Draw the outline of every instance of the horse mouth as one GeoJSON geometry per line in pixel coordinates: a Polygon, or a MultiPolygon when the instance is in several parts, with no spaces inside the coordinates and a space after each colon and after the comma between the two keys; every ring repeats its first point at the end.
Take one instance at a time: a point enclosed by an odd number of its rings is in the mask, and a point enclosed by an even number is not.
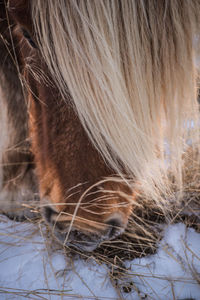
{"type": "Polygon", "coordinates": [[[79,225],[78,228],[76,223],[72,226],[67,222],[61,221],[57,218],[58,214],[49,207],[45,207],[43,211],[43,216],[47,225],[49,225],[52,231],[53,235],[62,246],[68,246],[76,249],[82,251],[90,252],[96,249],[101,243],[105,241],[109,241],[114,239],[123,233],[126,227],[127,223],[122,222],[122,218],[121,214],[117,213],[111,214],[113,215],[102,224],[101,229],[100,228],[84,227],[85,224],[79,225]]]}
{"type": "Polygon", "coordinates": [[[67,246],[74,248],[79,251],[84,252],[91,252],[98,248],[98,246],[99,246],[101,242],[97,243],[88,243],[84,242],[86,243],[80,243],[82,244],[77,243],[77,244],[73,242],[69,242],[69,245],[67,242],[66,245],[67,246]]]}
{"type": "Polygon", "coordinates": [[[60,230],[53,230],[53,234],[59,243],[61,243],[63,247],[64,246],[75,248],[77,250],[83,252],[91,252],[98,248],[102,242],[109,241],[114,239],[123,233],[125,229],[123,228],[117,228],[109,227],[107,230],[101,233],[95,233],[83,232],[78,230],[74,228],[73,227],[69,233],[67,230],[62,231],[60,230]]]}
{"type": "Polygon", "coordinates": [[[66,232],[56,231],[52,232],[60,244],[61,242],[63,246],[68,246],[66,247],[74,248],[79,251],[84,252],[91,252],[95,250],[100,244],[103,240],[103,238],[98,235],[95,236],[95,238],[93,233],[92,237],[87,234],[80,232],[79,232],[76,230],[71,230],[70,234],[69,232],[69,236],[67,239],[66,237],[68,233],[66,232]]]}

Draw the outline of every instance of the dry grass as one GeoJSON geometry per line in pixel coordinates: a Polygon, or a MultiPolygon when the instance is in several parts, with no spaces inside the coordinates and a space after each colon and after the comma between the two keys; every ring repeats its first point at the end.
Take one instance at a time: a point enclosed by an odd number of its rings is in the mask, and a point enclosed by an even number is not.
{"type": "MultiPolygon", "coordinates": [[[[65,252],[67,257],[71,256],[73,258],[77,256],[87,260],[88,259],[93,258],[99,264],[105,264],[108,266],[110,278],[112,283],[119,292],[119,300],[122,296],[120,291],[128,293],[134,290],[140,296],[140,292],[130,277],[140,274],[130,274],[130,270],[127,269],[124,262],[127,260],[132,260],[139,257],[140,258],[146,255],[155,253],[159,242],[163,235],[164,224],[172,224],[180,222],[184,223],[188,227],[192,227],[198,232],[200,232],[200,175],[200,163],[199,154],[191,148],[185,155],[185,167],[183,177],[184,186],[183,193],[180,195],[174,186],[174,193],[178,200],[176,203],[173,201],[169,201],[169,205],[165,210],[157,207],[154,201],[150,201],[141,197],[138,200],[141,204],[134,210],[125,233],[116,239],[112,241],[103,242],[100,247],[91,253],[84,253],[68,247],[65,248],[65,252]]],[[[192,275],[193,273],[193,277],[199,285],[200,277],[193,266],[190,266],[192,275]]],[[[184,278],[176,279],[184,282],[184,278]]],[[[169,256],[171,252],[169,248],[168,252],[169,256]]],[[[173,254],[170,255],[174,258],[173,254]]]]}
{"type": "MultiPolygon", "coordinates": [[[[174,188],[174,192],[179,199],[175,206],[173,201],[169,202],[170,204],[165,211],[157,207],[153,201],[149,201],[141,197],[137,200],[142,204],[135,209],[129,221],[128,227],[123,235],[112,241],[103,242],[100,247],[91,253],[81,252],[73,248],[65,247],[64,252],[67,260],[71,259],[71,266],[78,257],[85,260],[95,260],[98,265],[106,263],[111,282],[116,289],[119,299],[123,299],[123,294],[135,291],[138,295],[138,297],[142,299],[140,291],[133,281],[134,276],[140,276],[143,280],[144,284],[148,284],[146,278],[146,274],[133,274],[126,266],[125,261],[143,257],[148,254],[152,254],[156,252],[158,242],[162,238],[164,225],[180,222],[184,223],[187,227],[191,227],[200,233],[200,176],[199,172],[200,168],[200,160],[197,153],[193,151],[187,153],[185,160],[186,167],[183,175],[184,181],[184,191],[180,196],[174,188]]],[[[48,299],[49,295],[53,295],[67,298],[68,296],[72,298],[79,299],[79,295],[72,295],[69,290],[36,290],[32,291],[28,290],[20,290],[3,287],[0,287],[0,295],[15,295],[20,297],[20,299],[48,299]]],[[[55,240],[52,232],[40,217],[39,212],[34,205],[31,209],[38,213],[38,218],[27,221],[36,225],[30,234],[21,236],[20,240],[31,240],[31,236],[35,234],[39,230],[43,237],[46,249],[52,253],[64,248],[55,240]]],[[[192,277],[197,284],[200,284],[200,276],[196,270],[195,266],[191,265],[189,267],[192,277]]],[[[181,265],[183,262],[173,255],[173,250],[166,247],[167,253],[181,265]]],[[[13,237],[13,245],[15,245],[15,238],[20,238],[20,232],[16,231],[13,237]]],[[[187,279],[181,278],[176,279],[187,283],[187,279]]],[[[192,251],[187,244],[184,246],[188,251],[192,251]]],[[[95,299],[95,297],[87,297],[87,299],[95,299]]],[[[7,246],[12,248],[12,242],[7,246]]],[[[152,273],[152,277],[157,276],[152,273]]],[[[173,283],[171,287],[173,293],[173,283]]],[[[83,283],[85,282],[83,277],[83,283]]]]}

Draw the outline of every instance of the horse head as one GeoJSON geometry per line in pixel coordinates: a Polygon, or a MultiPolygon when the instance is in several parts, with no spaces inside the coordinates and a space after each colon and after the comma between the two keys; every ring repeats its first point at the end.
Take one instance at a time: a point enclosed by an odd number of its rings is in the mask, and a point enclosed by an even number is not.
{"type": "Polygon", "coordinates": [[[46,222],[50,224],[56,236],[65,243],[70,243],[81,249],[94,250],[101,241],[112,239],[123,232],[135,204],[136,190],[165,208],[166,203],[165,199],[171,199],[174,190],[171,184],[171,177],[178,190],[182,190],[183,155],[187,141],[199,141],[199,113],[197,99],[197,74],[194,56],[196,52],[194,40],[199,31],[200,9],[199,0],[179,2],[179,0],[167,1],[150,0],[146,1],[127,0],[109,1],[91,1],[9,0],[7,4],[8,8],[8,30],[12,36],[11,43],[14,47],[19,77],[24,83],[28,112],[29,132],[39,185],[42,211],[46,222]],[[192,119],[194,124],[188,130],[187,124],[191,124],[192,119]],[[170,151],[166,151],[166,139],[170,151]]]}

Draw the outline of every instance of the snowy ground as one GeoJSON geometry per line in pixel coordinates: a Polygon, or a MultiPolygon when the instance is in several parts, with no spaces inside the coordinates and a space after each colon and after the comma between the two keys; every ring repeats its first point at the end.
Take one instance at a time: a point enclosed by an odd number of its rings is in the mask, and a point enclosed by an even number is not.
{"type": "Polygon", "coordinates": [[[125,262],[129,271],[126,277],[126,289],[123,281],[121,287],[115,288],[109,277],[109,271],[106,265],[99,265],[91,258],[88,260],[66,258],[62,252],[62,250],[54,252],[49,251],[41,232],[32,224],[17,223],[9,220],[5,216],[0,216],[0,299],[85,299],[163,299],[200,299],[200,234],[191,228],[187,229],[184,224],[171,225],[166,228],[164,238],[160,241],[157,253],[153,255],[140,259],[136,259],[130,262],[125,262]]]}

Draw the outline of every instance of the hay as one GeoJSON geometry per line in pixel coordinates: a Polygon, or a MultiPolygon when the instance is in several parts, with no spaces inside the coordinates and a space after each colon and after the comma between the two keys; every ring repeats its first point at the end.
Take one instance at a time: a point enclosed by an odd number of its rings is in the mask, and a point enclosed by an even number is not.
{"type": "MultiPolygon", "coordinates": [[[[73,261],[77,259],[89,260],[94,259],[99,265],[103,264],[107,265],[110,278],[113,285],[119,292],[119,300],[121,291],[124,293],[129,293],[134,290],[139,294],[139,291],[132,280],[130,275],[130,271],[127,267],[126,261],[156,253],[158,242],[163,238],[163,231],[166,225],[182,222],[188,227],[192,227],[198,232],[200,232],[200,176],[199,172],[200,168],[200,163],[199,154],[190,149],[185,156],[185,165],[183,177],[184,181],[184,189],[181,196],[174,186],[174,198],[165,200],[169,202],[167,208],[164,210],[156,206],[155,202],[140,196],[138,199],[140,205],[134,209],[126,230],[121,236],[111,241],[102,242],[100,246],[94,251],[89,253],[85,252],[81,252],[76,249],[69,247],[63,247],[56,239],[53,234],[51,229],[45,223],[41,216],[38,208],[35,204],[32,206],[25,204],[25,209],[28,208],[34,212],[36,217],[35,219],[27,219],[27,221],[36,225],[36,230],[39,229],[44,239],[46,248],[53,253],[61,249],[65,251],[66,259],[71,259],[73,266],[73,261]],[[177,196],[178,201],[173,202],[177,196]]],[[[0,293],[4,293],[6,289],[0,288],[0,293]]],[[[13,291],[16,295],[20,295],[20,291],[13,291]]],[[[196,274],[197,280],[200,282],[199,274],[196,274]]],[[[52,291],[52,295],[55,295],[58,291],[52,291]]],[[[7,292],[12,295],[12,290],[7,292]]],[[[44,293],[39,291],[40,296],[44,293]]],[[[63,295],[67,295],[66,290],[63,295]]],[[[29,234],[28,239],[32,238],[29,234]]],[[[33,290],[33,295],[37,295],[35,293],[33,290]]],[[[173,187],[173,179],[172,184],[173,187]]]]}

